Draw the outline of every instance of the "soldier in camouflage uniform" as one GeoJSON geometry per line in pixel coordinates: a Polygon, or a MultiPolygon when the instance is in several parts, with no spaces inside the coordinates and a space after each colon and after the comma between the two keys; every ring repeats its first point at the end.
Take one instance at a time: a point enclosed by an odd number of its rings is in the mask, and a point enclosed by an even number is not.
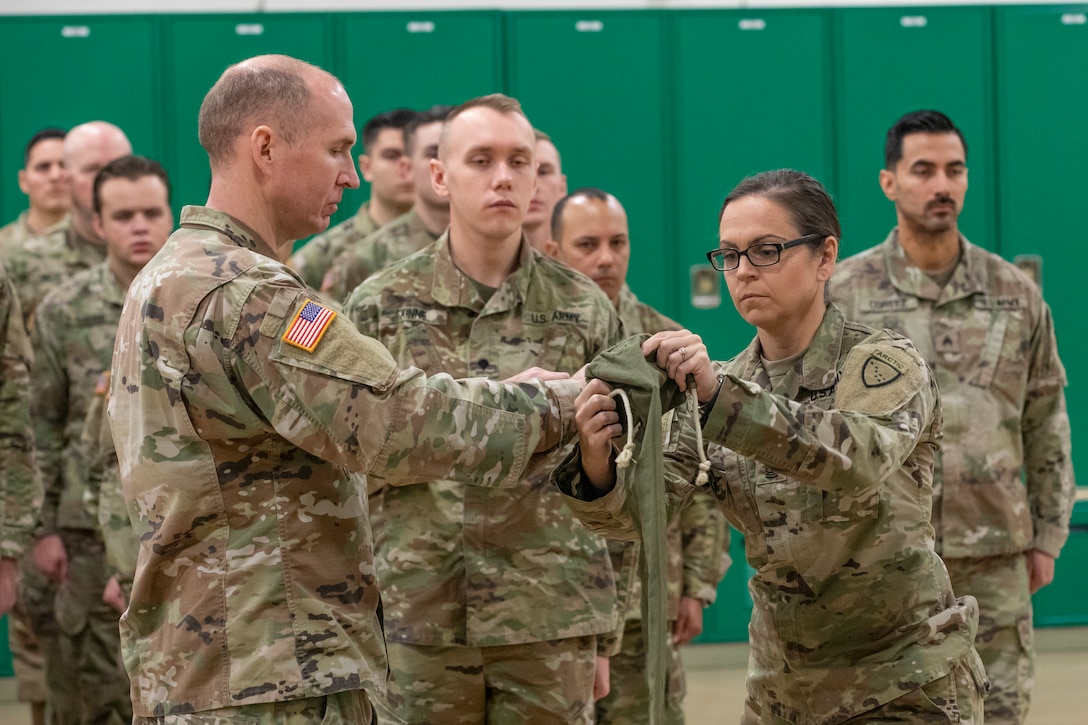
{"type": "Polygon", "coordinates": [[[432,244],[450,224],[449,201],[439,196],[431,185],[430,172],[431,161],[437,158],[440,129],[453,107],[437,105],[411,118],[404,131],[404,150],[409,162],[414,192],[412,210],[392,221],[354,247],[346,250],[337,257],[321,285],[321,290],[337,301],[343,302],[363,280],[388,265],[432,244]]]}
{"type": "Polygon", "coordinates": [[[74,276],[68,283],[48,294],[38,309],[33,335],[36,362],[31,375],[34,400],[32,408],[45,496],[34,554],[36,566],[58,585],[54,613],[58,628],[55,636],[42,639],[55,723],[120,723],[132,720],[129,685],[121,664],[116,611],[102,600],[109,575],[96,520],[88,514],[84,501],[90,481],[88,475],[93,452],[82,443],[83,428],[96,395],[102,391],[101,375],[109,369],[124,293],[135,275],[164,244],[174,225],[169,203],[169,182],[160,164],[141,157],[125,156],[108,163],[98,174],[93,192],[96,230],[107,246],[107,261],[74,276]]]}
{"type": "Polygon", "coordinates": [[[141,544],[129,606],[121,620],[122,647],[132,683],[135,723],[275,722],[280,723],[368,723],[373,715],[367,693],[383,688],[387,667],[363,473],[404,485],[444,477],[502,488],[514,487],[528,466],[572,434],[571,405],[582,384],[576,380],[531,381],[535,368],[518,385],[426,375],[416,368],[401,369],[381,344],[360,334],[345,317],[322,305],[284,262],[294,241],[325,228],[344,190],[359,185],[351,155],[355,137],[351,103],[338,80],[316,67],[285,56],[260,56],[228,68],[203,101],[197,128],[213,169],[208,207],[185,207],[179,229],[130,286],[114,353],[109,412],[128,510],[141,544]]]}
{"type": "Polygon", "coordinates": [[[933,368],[945,403],[945,437],[935,476],[934,522],[938,549],[947,564],[956,593],[976,596],[980,606],[980,626],[976,644],[993,686],[985,704],[987,723],[1022,723],[1028,711],[1033,679],[1033,642],[1031,594],[1052,581],[1055,560],[1067,538],[1075,493],[1069,425],[1063,390],[1067,380],[1058,354],[1052,317],[1037,285],[1015,266],[967,241],[958,231],[957,222],[967,188],[966,145],[960,132],[947,117],[933,110],[904,115],[888,133],[885,169],[880,172],[881,187],[896,207],[898,225],[882,244],[845,261],[835,277],[834,295],[850,316],[871,327],[892,329],[910,337],[933,368]]]}
{"type": "Polygon", "coordinates": [[[31,237],[49,235],[53,229],[65,219],[71,200],[67,175],[64,168],[63,155],[64,130],[56,128],[46,128],[35,134],[27,144],[24,154],[24,168],[18,172],[19,189],[28,196],[29,208],[14,221],[0,229],[0,259],[6,258],[10,250],[19,248],[31,237]]]}
{"type": "Polygon", "coordinates": [[[346,250],[356,247],[364,239],[395,219],[411,210],[414,198],[414,187],[405,155],[404,129],[416,114],[412,110],[402,108],[381,113],[367,121],[362,130],[363,153],[359,157],[359,168],[363,177],[371,186],[371,199],[361,206],[353,217],[314,237],[292,256],[289,263],[312,289],[320,289],[326,274],[337,257],[346,250]]]}
{"type": "Polygon", "coordinates": [[[22,324],[22,317],[18,298],[4,268],[0,264],[0,617],[10,611],[15,603],[18,562],[31,539],[37,509],[40,504],[40,480],[34,475],[32,433],[29,416],[29,384],[28,369],[32,358],[31,347],[22,324]]]}
{"type": "MultiPolygon", "coordinates": [[[[49,228],[47,233],[26,239],[24,243],[7,251],[6,263],[12,281],[20,297],[25,323],[30,328],[37,305],[51,291],[79,272],[105,260],[105,246],[93,231],[91,189],[95,174],[107,162],[130,151],[131,147],[121,130],[105,122],[90,122],[73,128],[65,137],[63,144],[63,158],[70,197],[71,215],[49,228]]],[[[28,552],[21,565],[18,608],[11,621],[16,634],[12,638],[14,660],[21,690],[32,703],[43,702],[47,698],[64,698],[64,691],[46,692],[41,639],[57,636],[57,625],[53,617],[55,588],[49,579],[41,574],[28,552]]],[[[67,688],[67,683],[59,676],[54,682],[67,688]]]]}
{"type": "MultiPolygon", "coordinates": [[[[385,624],[393,675],[387,697],[377,702],[381,719],[401,723],[531,722],[535,724],[591,722],[596,635],[611,633],[617,625],[614,575],[605,541],[583,529],[548,482],[546,469],[521,480],[513,493],[468,487],[448,480],[384,491],[384,529],[377,542],[378,578],[383,587],[385,624]]],[[[381,271],[355,290],[345,309],[362,332],[380,339],[401,365],[415,364],[427,372],[501,379],[533,365],[572,373],[617,338],[616,318],[606,298],[589,280],[531,248],[521,228],[536,182],[533,130],[516,100],[495,94],[466,102],[447,119],[433,178],[435,188],[450,199],[451,227],[435,244],[381,271]]]]}
{"type": "Polygon", "coordinates": [[[47,293],[74,274],[105,261],[106,247],[94,230],[93,215],[92,185],[97,172],[113,159],[131,153],[131,145],[120,128],[106,122],[94,121],[74,127],[66,136],[64,142],[64,163],[70,184],[71,204],[69,220],[53,228],[50,234],[31,238],[20,248],[11,250],[5,261],[22,302],[24,317],[31,319],[37,306],[47,293]]]}
{"type": "MultiPolygon", "coordinates": [[[[582,188],[561,199],[554,207],[546,252],[593,279],[605,292],[618,312],[621,336],[681,329],[680,325],[639,300],[625,283],[630,256],[630,243],[627,216],[622,204],[612,195],[595,188],[582,188]]],[[[718,584],[730,565],[728,524],[710,493],[700,491],[669,525],[665,533],[668,551],[668,612],[673,634],[670,640],[665,712],[667,723],[684,723],[682,703],[686,688],[679,646],[701,634],[703,609],[715,601],[718,584]]],[[[596,703],[596,723],[648,723],[650,715],[650,696],[645,675],[646,650],[641,619],[640,592],[641,582],[636,575],[628,600],[621,650],[609,659],[610,692],[596,703]]],[[[618,548],[630,556],[634,543],[609,542],[615,563],[618,548]]]]}
{"type": "MultiPolygon", "coordinates": [[[[878,332],[849,321],[824,299],[826,282],[833,272],[840,230],[833,203],[818,181],[788,169],[747,178],[727,196],[720,219],[721,246],[708,256],[724,276],[739,313],[758,330],[749,347],[728,363],[711,363],[699,337],[685,331],[659,333],[642,345],[683,389],[693,375],[700,402],[698,417],[682,407],[668,437],[666,487],[689,492],[704,441],[710,444],[711,489],[730,522],[745,534],[746,555],[755,573],[748,586],[753,602],[746,722],[799,725],[902,722],[923,723],[980,723],[985,674],[972,645],[978,609],[971,596],[956,600],[945,568],[934,550],[930,512],[933,463],[941,431],[940,399],[935,379],[909,340],[887,331],[878,332]]],[[[580,453],[557,470],[555,478],[588,523],[624,535],[634,526],[624,504],[626,482],[612,487],[611,438],[621,429],[607,385],[595,379],[579,398],[580,453]]]]}
{"type": "MultiPolygon", "coordinates": [[[[19,187],[28,197],[29,207],[17,220],[0,229],[0,261],[7,260],[14,251],[22,249],[37,237],[51,238],[52,246],[61,246],[68,227],[67,212],[71,202],[68,178],[64,169],[63,150],[64,130],[48,127],[35,134],[28,143],[24,155],[24,168],[19,171],[19,187]]],[[[46,693],[43,662],[39,644],[33,632],[22,602],[17,601],[8,620],[9,641],[12,653],[19,701],[30,703],[34,725],[44,725],[46,693]]],[[[32,284],[22,285],[24,295],[37,294],[37,287],[32,284]]],[[[24,578],[33,577],[33,567],[25,566],[24,578]]],[[[43,580],[38,587],[43,590],[48,587],[43,580]]]]}
{"type": "Polygon", "coordinates": [[[552,212],[556,203],[567,194],[567,181],[561,167],[561,158],[557,148],[548,134],[535,129],[535,153],[538,165],[536,189],[523,225],[523,229],[531,245],[540,252],[547,253],[548,242],[552,240],[551,227],[552,212]]]}
{"type": "Polygon", "coordinates": [[[40,481],[34,471],[32,432],[29,416],[30,392],[28,372],[32,356],[31,347],[25,331],[18,298],[4,268],[0,264],[0,615],[9,614],[10,638],[16,675],[18,700],[31,704],[31,723],[44,725],[46,693],[39,652],[36,647],[28,651],[26,637],[30,635],[30,644],[37,644],[25,619],[14,619],[20,563],[29,547],[41,498],[40,481]],[[28,661],[28,655],[37,657],[28,661]]]}

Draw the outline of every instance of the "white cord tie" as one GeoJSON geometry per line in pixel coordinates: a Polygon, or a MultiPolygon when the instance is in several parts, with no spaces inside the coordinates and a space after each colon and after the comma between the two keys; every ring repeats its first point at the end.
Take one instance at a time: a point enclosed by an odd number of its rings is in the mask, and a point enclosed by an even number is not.
{"type": "Polygon", "coordinates": [[[618,469],[624,469],[628,467],[634,455],[635,445],[633,439],[633,425],[634,421],[629,397],[625,391],[621,388],[615,388],[609,393],[609,397],[619,398],[624,408],[627,422],[627,441],[623,448],[617,456],[615,462],[618,469]]]}

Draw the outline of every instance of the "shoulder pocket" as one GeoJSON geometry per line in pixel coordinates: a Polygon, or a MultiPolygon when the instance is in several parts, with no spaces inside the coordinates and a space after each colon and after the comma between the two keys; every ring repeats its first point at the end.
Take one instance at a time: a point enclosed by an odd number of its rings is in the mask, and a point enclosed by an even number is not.
{"type": "Polygon", "coordinates": [[[362,384],[380,392],[387,390],[394,382],[399,372],[396,363],[390,354],[378,341],[363,335],[342,315],[337,312],[328,322],[318,322],[311,332],[318,337],[309,350],[289,341],[299,339],[297,328],[299,314],[308,303],[322,306],[304,291],[291,289],[278,292],[269,307],[261,326],[261,334],[272,338],[270,360],[325,375],[362,384]]]}

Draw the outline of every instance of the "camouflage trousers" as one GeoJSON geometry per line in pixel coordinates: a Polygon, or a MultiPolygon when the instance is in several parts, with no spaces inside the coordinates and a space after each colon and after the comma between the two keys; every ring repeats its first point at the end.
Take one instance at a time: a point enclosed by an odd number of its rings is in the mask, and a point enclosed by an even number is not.
{"type": "Polygon", "coordinates": [[[47,591],[49,587],[47,579],[35,569],[28,551],[21,561],[16,603],[8,617],[9,633],[9,643],[12,655],[18,702],[45,703],[48,694],[45,681],[43,657],[40,644],[34,630],[31,616],[27,609],[30,597],[26,590],[35,591],[47,591]]]}
{"type": "Polygon", "coordinates": [[[1018,725],[1025,721],[1029,709],[1034,679],[1034,639],[1032,606],[1025,558],[1021,553],[1007,556],[945,560],[953,588],[958,596],[970,594],[978,600],[980,612],[975,647],[982,659],[991,687],[985,701],[986,720],[989,725],[1018,725]]]}
{"type": "MultiPolygon", "coordinates": [[[[983,710],[983,699],[986,688],[986,678],[977,652],[972,651],[955,662],[947,675],[908,692],[874,709],[842,721],[840,725],[883,725],[887,723],[906,723],[940,725],[951,723],[963,725],[982,725],[984,721],[983,710]]],[[[768,713],[762,713],[758,705],[749,698],[745,703],[745,710],[741,720],[741,725],[792,725],[792,721],[782,719],[768,713]]]]}
{"type": "Polygon", "coordinates": [[[133,725],[374,725],[378,722],[368,697],[363,690],[350,690],[326,696],[215,709],[201,712],[154,717],[135,716],[132,721],[133,725]]]}
{"type": "MultiPolygon", "coordinates": [[[[646,644],[641,620],[628,620],[624,630],[621,651],[610,658],[610,693],[596,703],[596,725],[641,725],[649,723],[650,695],[646,678],[646,644]]],[[[685,723],[682,702],[687,690],[679,647],[670,641],[668,648],[667,678],[665,697],[665,725],[681,725],[685,723]]]]}
{"type": "Polygon", "coordinates": [[[540,642],[492,647],[454,647],[388,643],[391,676],[386,695],[375,697],[375,706],[381,723],[400,723],[406,725],[469,725],[519,723],[538,725],[588,724],[592,722],[592,692],[596,655],[596,635],[540,642]]]}
{"type": "Polygon", "coordinates": [[[44,661],[47,692],[47,722],[51,725],[117,725],[130,722],[132,715],[128,678],[122,664],[117,612],[101,601],[101,597],[108,577],[102,543],[92,531],[65,530],[62,535],[68,558],[68,579],[58,587],[46,582],[43,588],[26,587],[24,600],[32,628],[39,639],[44,661]]]}

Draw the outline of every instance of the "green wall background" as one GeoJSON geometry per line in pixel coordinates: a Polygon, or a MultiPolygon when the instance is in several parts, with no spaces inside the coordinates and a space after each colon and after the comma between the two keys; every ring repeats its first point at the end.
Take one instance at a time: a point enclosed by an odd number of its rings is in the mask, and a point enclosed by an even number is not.
{"type": "MultiPolygon", "coordinates": [[[[314,62],[341,76],[355,104],[357,123],[388,107],[453,103],[498,90],[519,97],[533,123],[554,136],[571,186],[599,186],[617,194],[629,211],[634,249],[629,281],[640,297],[706,337],[713,356],[730,357],[753,335],[728,302],[709,310],[691,304],[691,274],[705,267],[704,251],[716,246],[716,212],[727,191],[745,175],[784,165],[802,169],[822,180],[836,197],[844,224],[843,254],[851,254],[882,240],[894,223],[894,212],[877,187],[885,129],[903,112],[923,107],[941,108],[962,127],[970,144],[970,189],[960,227],[972,241],[1010,258],[1027,253],[1043,258],[1043,288],[1054,314],[1070,384],[1067,393],[1075,436],[1088,428],[1086,328],[1078,319],[1080,274],[1088,265],[1083,229],[1088,105],[1088,5],[761,10],[455,11],[88,16],[0,18],[0,220],[12,220],[26,205],[15,181],[26,140],[40,127],[106,119],[126,129],[137,152],[163,160],[173,178],[175,208],[205,201],[209,177],[205,155],[196,141],[196,112],[203,95],[226,65],[257,53],[282,52],[314,62]]],[[[1039,624],[1088,624],[1088,587],[1076,578],[1088,562],[1088,511],[1078,509],[1074,539],[1059,563],[1057,583],[1036,597],[1039,624]]],[[[703,642],[745,638],[748,608],[742,541],[734,536],[734,567],[723,583],[719,603],[709,611],[703,642]]],[[[347,218],[368,195],[366,188],[347,194],[339,218],[347,218]]],[[[1074,448],[1076,468],[1088,471],[1088,456],[1074,448]]]]}

